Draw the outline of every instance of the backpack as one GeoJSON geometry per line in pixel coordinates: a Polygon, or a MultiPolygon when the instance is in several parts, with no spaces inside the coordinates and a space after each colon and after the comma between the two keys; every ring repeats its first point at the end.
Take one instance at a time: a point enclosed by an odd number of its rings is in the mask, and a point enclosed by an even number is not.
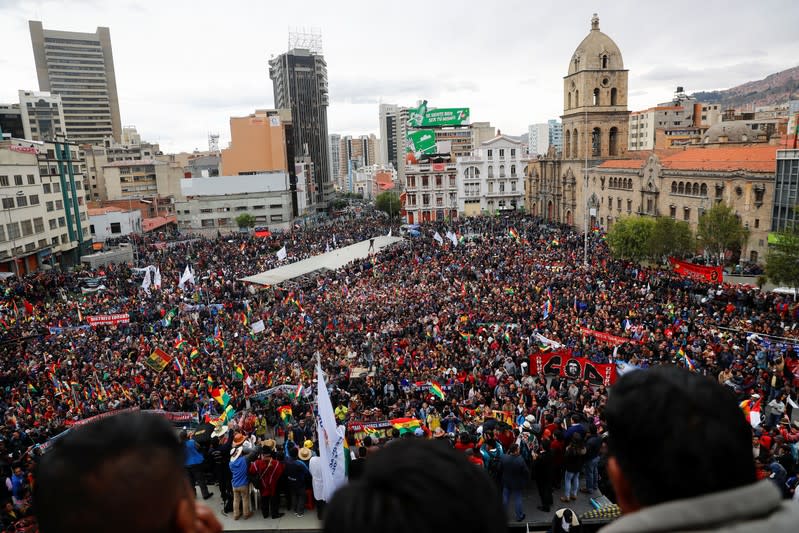
{"type": "Polygon", "coordinates": [[[487,469],[489,476],[492,480],[499,481],[501,477],[502,465],[500,456],[497,449],[493,452],[487,452],[489,456],[488,464],[487,465],[487,469]]]}

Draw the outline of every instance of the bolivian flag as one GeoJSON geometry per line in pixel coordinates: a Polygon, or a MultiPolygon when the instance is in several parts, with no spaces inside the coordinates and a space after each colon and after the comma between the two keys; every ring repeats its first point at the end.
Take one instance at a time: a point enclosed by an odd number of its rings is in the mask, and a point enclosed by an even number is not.
{"type": "Polygon", "coordinates": [[[233,373],[233,378],[236,379],[240,380],[244,378],[244,371],[242,366],[237,364],[234,368],[233,373]]]}
{"type": "Polygon", "coordinates": [[[230,401],[230,397],[225,390],[221,387],[217,388],[211,389],[211,395],[218,403],[224,407],[228,405],[230,401]]]}
{"type": "Polygon", "coordinates": [[[431,394],[440,400],[445,400],[445,393],[441,387],[437,382],[430,382],[430,390],[431,394]]]}
{"type": "Polygon", "coordinates": [[[392,427],[399,429],[401,433],[413,432],[420,427],[420,422],[418,419],[410,418],[397,418],[390,420],[392,427]]]}
{"type": "Polygon", "coordinates": [[[516,228],[511,228],[508,230],[509,236],[510,236],[514,239],[515,239],[517,243],[520,242],[520,238],[518,232],[514,229],[516,228]]]}
{"type": "Polygon", "coordinates": [[[190,358],[192,361],[199,357],[200,353],[198,349],[196,347],[192,349],[190,353],[190,358]]]}
{"type": "Polygon", "coordinates": [[[284,424],[284,425],[288,425],[291,421],[293,416],[292,408],[288,405],[285,405],[278,408],[278,413],[280,417],[284,424]]]}
{"type": "Polygon", "coordinates": [[[173,361],[173,357],[159,348],[156,348],[145,361],[145,364],[155,371],[160,373],[173,361]]]}

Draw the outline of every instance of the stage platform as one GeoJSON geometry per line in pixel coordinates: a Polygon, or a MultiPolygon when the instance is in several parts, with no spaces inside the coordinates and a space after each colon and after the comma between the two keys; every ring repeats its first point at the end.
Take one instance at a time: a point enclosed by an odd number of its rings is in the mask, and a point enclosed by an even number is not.
{"type": "MultiPolygon", "coordinates": [[[[358,259],[363,259],[369,257],[369,239],[354,244],[336,249],[299,261],[272,269],[258,274],[239,279],[241,281],[266,286],[274,286],[286,281],[297,278],[318,270],[336,270],[358,259]]],[[[374,251],[378,252],[385,248],[403,240],[401,237],[378,236],[374,238],[374,251]]]]}

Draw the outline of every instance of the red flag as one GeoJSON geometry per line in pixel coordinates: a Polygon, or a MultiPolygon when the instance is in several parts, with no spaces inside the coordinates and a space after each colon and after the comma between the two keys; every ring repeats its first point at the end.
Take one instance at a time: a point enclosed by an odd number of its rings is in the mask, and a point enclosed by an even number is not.
{"type": "Polygon", "coordinates": [[[34,310],[34,308],[32,304],[25,299],[24,298],[23,302],[25,309],[26,314],[28,315],[32,315],[34,310]]]}

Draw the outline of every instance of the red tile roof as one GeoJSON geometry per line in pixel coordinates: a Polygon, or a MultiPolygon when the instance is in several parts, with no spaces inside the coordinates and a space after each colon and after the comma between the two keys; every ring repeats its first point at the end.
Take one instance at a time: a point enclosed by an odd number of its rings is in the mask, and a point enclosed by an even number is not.
{"type": "Polygon", "coordinates": [[[776,146],[767,145],[760,145],[696,148],[676,151],[668,157],[662,160],[663,167],[675,170],[693,170],[726,171],[744,170],[756,172],[767,172],[772,173],[776,171],[776,146]]]}
{"type": "MultiPolygon", "coordinates": [[[[697,147],[682,149],[660,150],[656,152],[664,169],[676,170],[733,171],[739,170],[771,173],[776,171],[776,151],[778,147],[764,144],[760,145],[697,147]]],[[[640,169],[653,151],[636,151],[628,153],[629,159],[613,160],[607,160],[600,164],[598,168],[607,169],[640,169]]]]}
{"type": "Polygon", "coordinates": [[[171,223],[176,223],[176,216],[166,216],[168,217],[158,216],[160,217],[146,218],[142,220],[142,230],[145,232],[149,232],[153,230],[161,227],[171,223]]]}

